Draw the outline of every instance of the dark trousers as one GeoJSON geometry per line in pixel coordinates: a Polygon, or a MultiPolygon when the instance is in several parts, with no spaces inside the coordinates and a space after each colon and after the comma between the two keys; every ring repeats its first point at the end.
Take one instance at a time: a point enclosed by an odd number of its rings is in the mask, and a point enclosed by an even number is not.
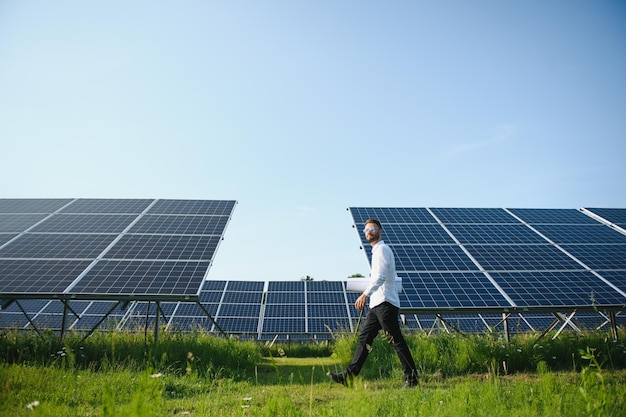
{"type": "Polygon", "coordinates": [[[351,375],[358,375],[371,349],[372,343],[382,328],[384,336],[395,349],[403,368],[406,380],[417,381],[417,373],[411,353],[405,340],[401,332],[398,319],[399,309],[388,302],[384,302],[368,311],[365,322],[360,333],[357,345],[352,362],[348,366],[346,372],[351,375]]]}

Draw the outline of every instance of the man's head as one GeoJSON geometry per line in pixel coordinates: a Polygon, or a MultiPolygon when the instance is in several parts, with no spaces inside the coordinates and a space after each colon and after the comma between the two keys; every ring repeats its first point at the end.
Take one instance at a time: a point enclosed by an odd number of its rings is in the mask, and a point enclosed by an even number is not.
{"type": "Polygon", "coordinates": [[[373,245],[382,239],[382,227],[380,222],[376,219],[371,218],[365,221],[365,227],[363,231],[368,242],[373,245]]]}

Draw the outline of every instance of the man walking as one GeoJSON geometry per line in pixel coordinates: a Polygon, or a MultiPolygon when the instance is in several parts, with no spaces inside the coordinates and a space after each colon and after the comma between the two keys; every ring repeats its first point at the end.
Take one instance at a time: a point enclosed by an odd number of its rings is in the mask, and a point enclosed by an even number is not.
{"type": "Polygon", "coordinates": [[[327,373],[333,381],[346,385],[351,378],[359,374],[372,346],[373,341],[382,328],[384,336],[396,351],[404,371],[405,380],[404,388],[415,387],[418,383],[416,367],[410,351],[400,329],[398,318],[400,302],[395,280],[396,276],[395,261],[393,253],[390,247],[386,245],[382,239],[382,225],[377,219],[367,219],[363,233],[372,247],[371,282],[355,303],[355,308],[362,311],[365,307],[368,299],[370,308],[358,339],[352,362],[348,365],[345,372],[339,373],[327,373]]]}

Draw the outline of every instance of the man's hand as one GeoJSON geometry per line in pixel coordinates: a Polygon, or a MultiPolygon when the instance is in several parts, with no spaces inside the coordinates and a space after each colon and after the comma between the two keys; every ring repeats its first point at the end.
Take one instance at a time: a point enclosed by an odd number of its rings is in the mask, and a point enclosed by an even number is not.
{"type": "Polygon", "coordinates": [[[366,294],[362,294],[356,301],[355,304],[355,308],[358,310],[364,310],[365,307],[367,302],[368,297],[366,294]]]}

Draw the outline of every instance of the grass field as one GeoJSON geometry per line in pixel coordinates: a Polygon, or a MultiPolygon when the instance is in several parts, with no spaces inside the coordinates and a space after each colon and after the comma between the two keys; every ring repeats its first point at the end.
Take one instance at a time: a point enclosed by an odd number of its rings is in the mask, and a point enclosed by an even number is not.
{"type": "Polygon", "coordinates": [[[325,375],[327,371],[341,369],[348,360],[354,343],[354,337],[341,338],[329,345],[260,346],[255,343],[221,339],[202,335],[175,335],[164,337],[156,348],[135,334],[95,335],[85,341],[70,338],[62,342],[52,336],[46,339],[14,333],[0,333],[0,416],[11,416],[288,416],[626,416],[626,376],[623,344],[600,336],[572,337],[553,341],[547,339],[533,345],[535,350],[548,351],[550,355],[568,355],[569,369],[559,369],[555,360],[551,364],[535,352],[525,355],[533,338],[515,340],[505,348],[497,338],[473,337],[469,338],[409,336],[409,341],[422,375],[419,388],[405,390],[399,364],[392,351],[378,338],[364,371],[349,388],[331,383],[325,375]],[[510,365],[499,364],[502,357],[508,358],[510,365]],[[478,356],[492,354],[491,360],[478,356]],[[471,365],[478,359],[485,363],[471,365]],[[503,349],[502,356],[493,356],[503,349]]]}

